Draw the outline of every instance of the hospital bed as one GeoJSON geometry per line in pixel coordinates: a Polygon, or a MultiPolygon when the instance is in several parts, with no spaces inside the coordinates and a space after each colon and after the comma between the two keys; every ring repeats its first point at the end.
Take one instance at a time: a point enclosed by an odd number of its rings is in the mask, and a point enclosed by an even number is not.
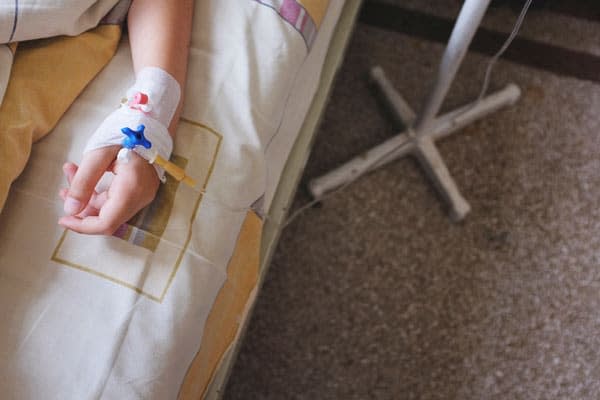
{"type": "MultiPolygon", "coordinates": [[[[0,331],[0,387],[5,399],[72,399],[103,398],[184,399],[217,398],[221,396],[302,173],[319,122],[360,6],[359,0],[211,0],[196,3],[185,103],[171,159],[200,184],[191,189],[172,179],[162,185],[155,201],[110,237],[78,235],[56,224],[63,206],[55,193],[65,184],[61,169],[63,161],[80,159],[87,135],[117,104],[134,77],[126,36],[120,40],[114,56],[77,98],[47,136],[35,136],[26,167],[12,184],[0,216],[0,315],[4,316],[0,331]]],[[[37,86],[36,79],[27,81],[27,87],[37,86]]],[[[108,34],[104,28],[99,34],[103,40],[108,34]]],[[[9,107],[6,93],[2,107],[9,107]]],[[[69,83],[59,82],[56,91],[69,83]]]]}

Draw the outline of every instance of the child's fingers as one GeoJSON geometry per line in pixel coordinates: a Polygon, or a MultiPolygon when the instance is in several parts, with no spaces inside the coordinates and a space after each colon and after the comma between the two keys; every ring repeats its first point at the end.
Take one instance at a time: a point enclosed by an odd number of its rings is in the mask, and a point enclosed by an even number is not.
{"type": "MultiPolygon", "coordinates": [[[[70,186],[70,184],[74,175],[77,170],[77,165],[71,162],[68,162],[63,165],[63,172],[68,182],[70,186]]],[[[65,201],[68,193],[68,188],[61,188],[59,191],[59,198],[60,196],[63,201],[65,201]]]]}
{"type": "Polygon", "coordinates": [[[93,216],[98,216],[102,208],[108,197],[106,191],[99,193],[94,193],[86,206],[76,217],[83,218],[93,216]]]}
{"type": "MultiPolygon", "coordinates": [[[[133,158],[128,164],[117,163],[114,170],[115,175],[107,191],[92,195],[86,208],[77,215],[70,215],[60,218],[59,224],[78,233],[87,234],[97,234],[110,235],[126,222],[151,201],[156,193],[159,182],[154,168],[142,159],[133,158]],[[97,213],[87,211],[93,208],[98,209],[97,213]]],[[[72,187],[81,171],[81,165],[74,176],[72,187]]]]}
{"type": "Polygon", "coordinates": [[[64,210],[67,215],[75,215],[81,212],[85,207],[89,201],[100,178],[111,164],[115,157],[118,150],[118,146],[112,146],[104,148],[98,149],[91,151],[85,155],[79,167],[74,169],[69,163],[63,167],[68,178],[70,174],[74,170],[74,175],[72,175],[70,185],[67,196],[65,199],[64,210]]]}
{"type": "MultiPolygon", "coordinates": [[[[81,212],[87,215],[97,215],[99,210],[107,199],[107,192],[105,191],[99,193],[95,190],[88,203],[88,207],[95,209],[93,213],[89,212],[85,213],[87,207],[81,212]]],[[[77,165],[71,162],[68,162],[63,165],[63,170],[69,184],[70,184],[74,176],[77,171],[78,167],[77,165]]],[[[66,200],[69,189],[67,188],[62,188],[59,192],[59,196],[64,200],[66,200]]],[[[111,165],[109,168],[113,167],[111,165]]]]}
{"type": "Polygon", "coordinates": [[[130,185],[128,179],[115,179],[112,184],[110,190],[110,194],[104,192],[94,197],[103,202],[97,215],[81,216],[66,216],[59,219],[59,224],[69,229],[82,234],[95,234],[110,235],[115,232],[117,228],[134,216],[138,210],[146,204],[138,198],[139,191],[130,185]]]}
{"type": "Polygon", "coordinates": [[[59,195],[63,201],[65,200],[67,196],[68,190],[67,188],[61,188],[59,191],[59,195]]]}
{"type": "Polygon", "coordinates": [[[64,216],[59,219],[59,224],[66,228],[82,234],[91,234],[112,235],[117,229],[121,225],[134,215],[137,210],[133,210],[128,207],[124,207],[115,200],[107,200],[104,205],[99,211],[97,215],[75,216],[64,216]]]}
{"type": "Polygon", "coordinates": [[[98,193],[93,195],[88,204],[90,206],[98,210],[100,210],[104,205],[108,198],[108,191],[104,191],[100,193],[98,193]]]}
{"type": "Polygon", "coordinates": [[[112,229],[112,226],[104,219],[99,216],[89,216],[82,218],[74,216],[66,216],[60,218],[58,222],[63,227],[82,234],[96,234],[111,235],[116,229],[112,229]]]}
{"type": "Polygon", "coordinates": [[[71,162],[66,162],[63,166],[63,172],[69,184],[71,184],[72,179],[76,172],[77,172],[78,166],[75,164],[71,162]]]}
{"type": "MultiPolygon", "coordinates": [[[[98,194],[93,194],[90,200],[84,209],[79,213],[77,215],[78,218],[83,218],[89,216],[94,216],[98,215],[101,208],[107,197],[105,192],[98,194]]],[[[63,200],[66,200],[68,192],[68,188],[64,188],[59,190],[59,195],[63,200]]]]}

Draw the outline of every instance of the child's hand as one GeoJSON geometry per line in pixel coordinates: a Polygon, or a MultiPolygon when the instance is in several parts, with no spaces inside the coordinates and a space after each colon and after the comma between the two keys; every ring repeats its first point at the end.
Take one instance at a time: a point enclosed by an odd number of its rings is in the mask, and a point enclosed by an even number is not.
{"type": "Polygon", "coordinates": [[[59,219],[58,223],[64,227],[83,234],[96,234],[111,235],[124,223],[152,201],[156,194],[160,182],[154,167],[138,155],[131,151],[131,160],[127,163],[114,161],[121,146],[108,146],[91,151],[85,154],[79,167],[74,163],[66,162],[63,169],[71,188],[61,189],[60,194],[64,201],[64,210],[67,215],[59,219]],[[105,171],[112,171],[115,175],[108,189],[100,193],[95,192],[95,187],[105,171]]]}

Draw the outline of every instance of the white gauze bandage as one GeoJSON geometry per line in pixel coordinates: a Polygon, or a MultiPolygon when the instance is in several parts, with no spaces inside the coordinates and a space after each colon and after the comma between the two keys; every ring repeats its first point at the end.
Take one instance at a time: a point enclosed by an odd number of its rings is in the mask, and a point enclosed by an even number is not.
{"type": "MultiPolygon", "coordinates": [[[[169,160],[173,147],[173,142],[169,133],[168,128],[177,109],[181,94],[180,85],[170,74],[158,67],[144,67],[136,76],[136,80],[133,86],[127,90],[127,101],[122,103],[120,108],[111,113],[100,125],[88,141],[84,150],[84,154],[92,150],[113,145],[122,145],[125,136],[120,129],[127,127],[135,131],[141,125],[145,125],[144,135],[152,144],[149,150],[137,145],[133,150],[149,162],[155,161],[151,154],[158,154],[165,160],[169,160]]],[[[164,170],[157,165],[153,164],[161,181],[165,182],[164,170]]],[[[121,152],[118,159],[126,159],[121,152]]]]}

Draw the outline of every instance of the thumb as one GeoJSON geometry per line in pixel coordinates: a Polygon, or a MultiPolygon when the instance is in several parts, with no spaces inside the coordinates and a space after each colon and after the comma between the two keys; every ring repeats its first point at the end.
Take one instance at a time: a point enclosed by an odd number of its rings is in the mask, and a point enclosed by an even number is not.
{"type": "Polygon", "coordinates": [[[99,180],[115,158],[120,146],[109,146],[90,151],[85,154],[77,170],[71,180],[69,189],[64,204],[64,210],[67,215],[75,215],[82,211],[89,201],[99,180]]]}

